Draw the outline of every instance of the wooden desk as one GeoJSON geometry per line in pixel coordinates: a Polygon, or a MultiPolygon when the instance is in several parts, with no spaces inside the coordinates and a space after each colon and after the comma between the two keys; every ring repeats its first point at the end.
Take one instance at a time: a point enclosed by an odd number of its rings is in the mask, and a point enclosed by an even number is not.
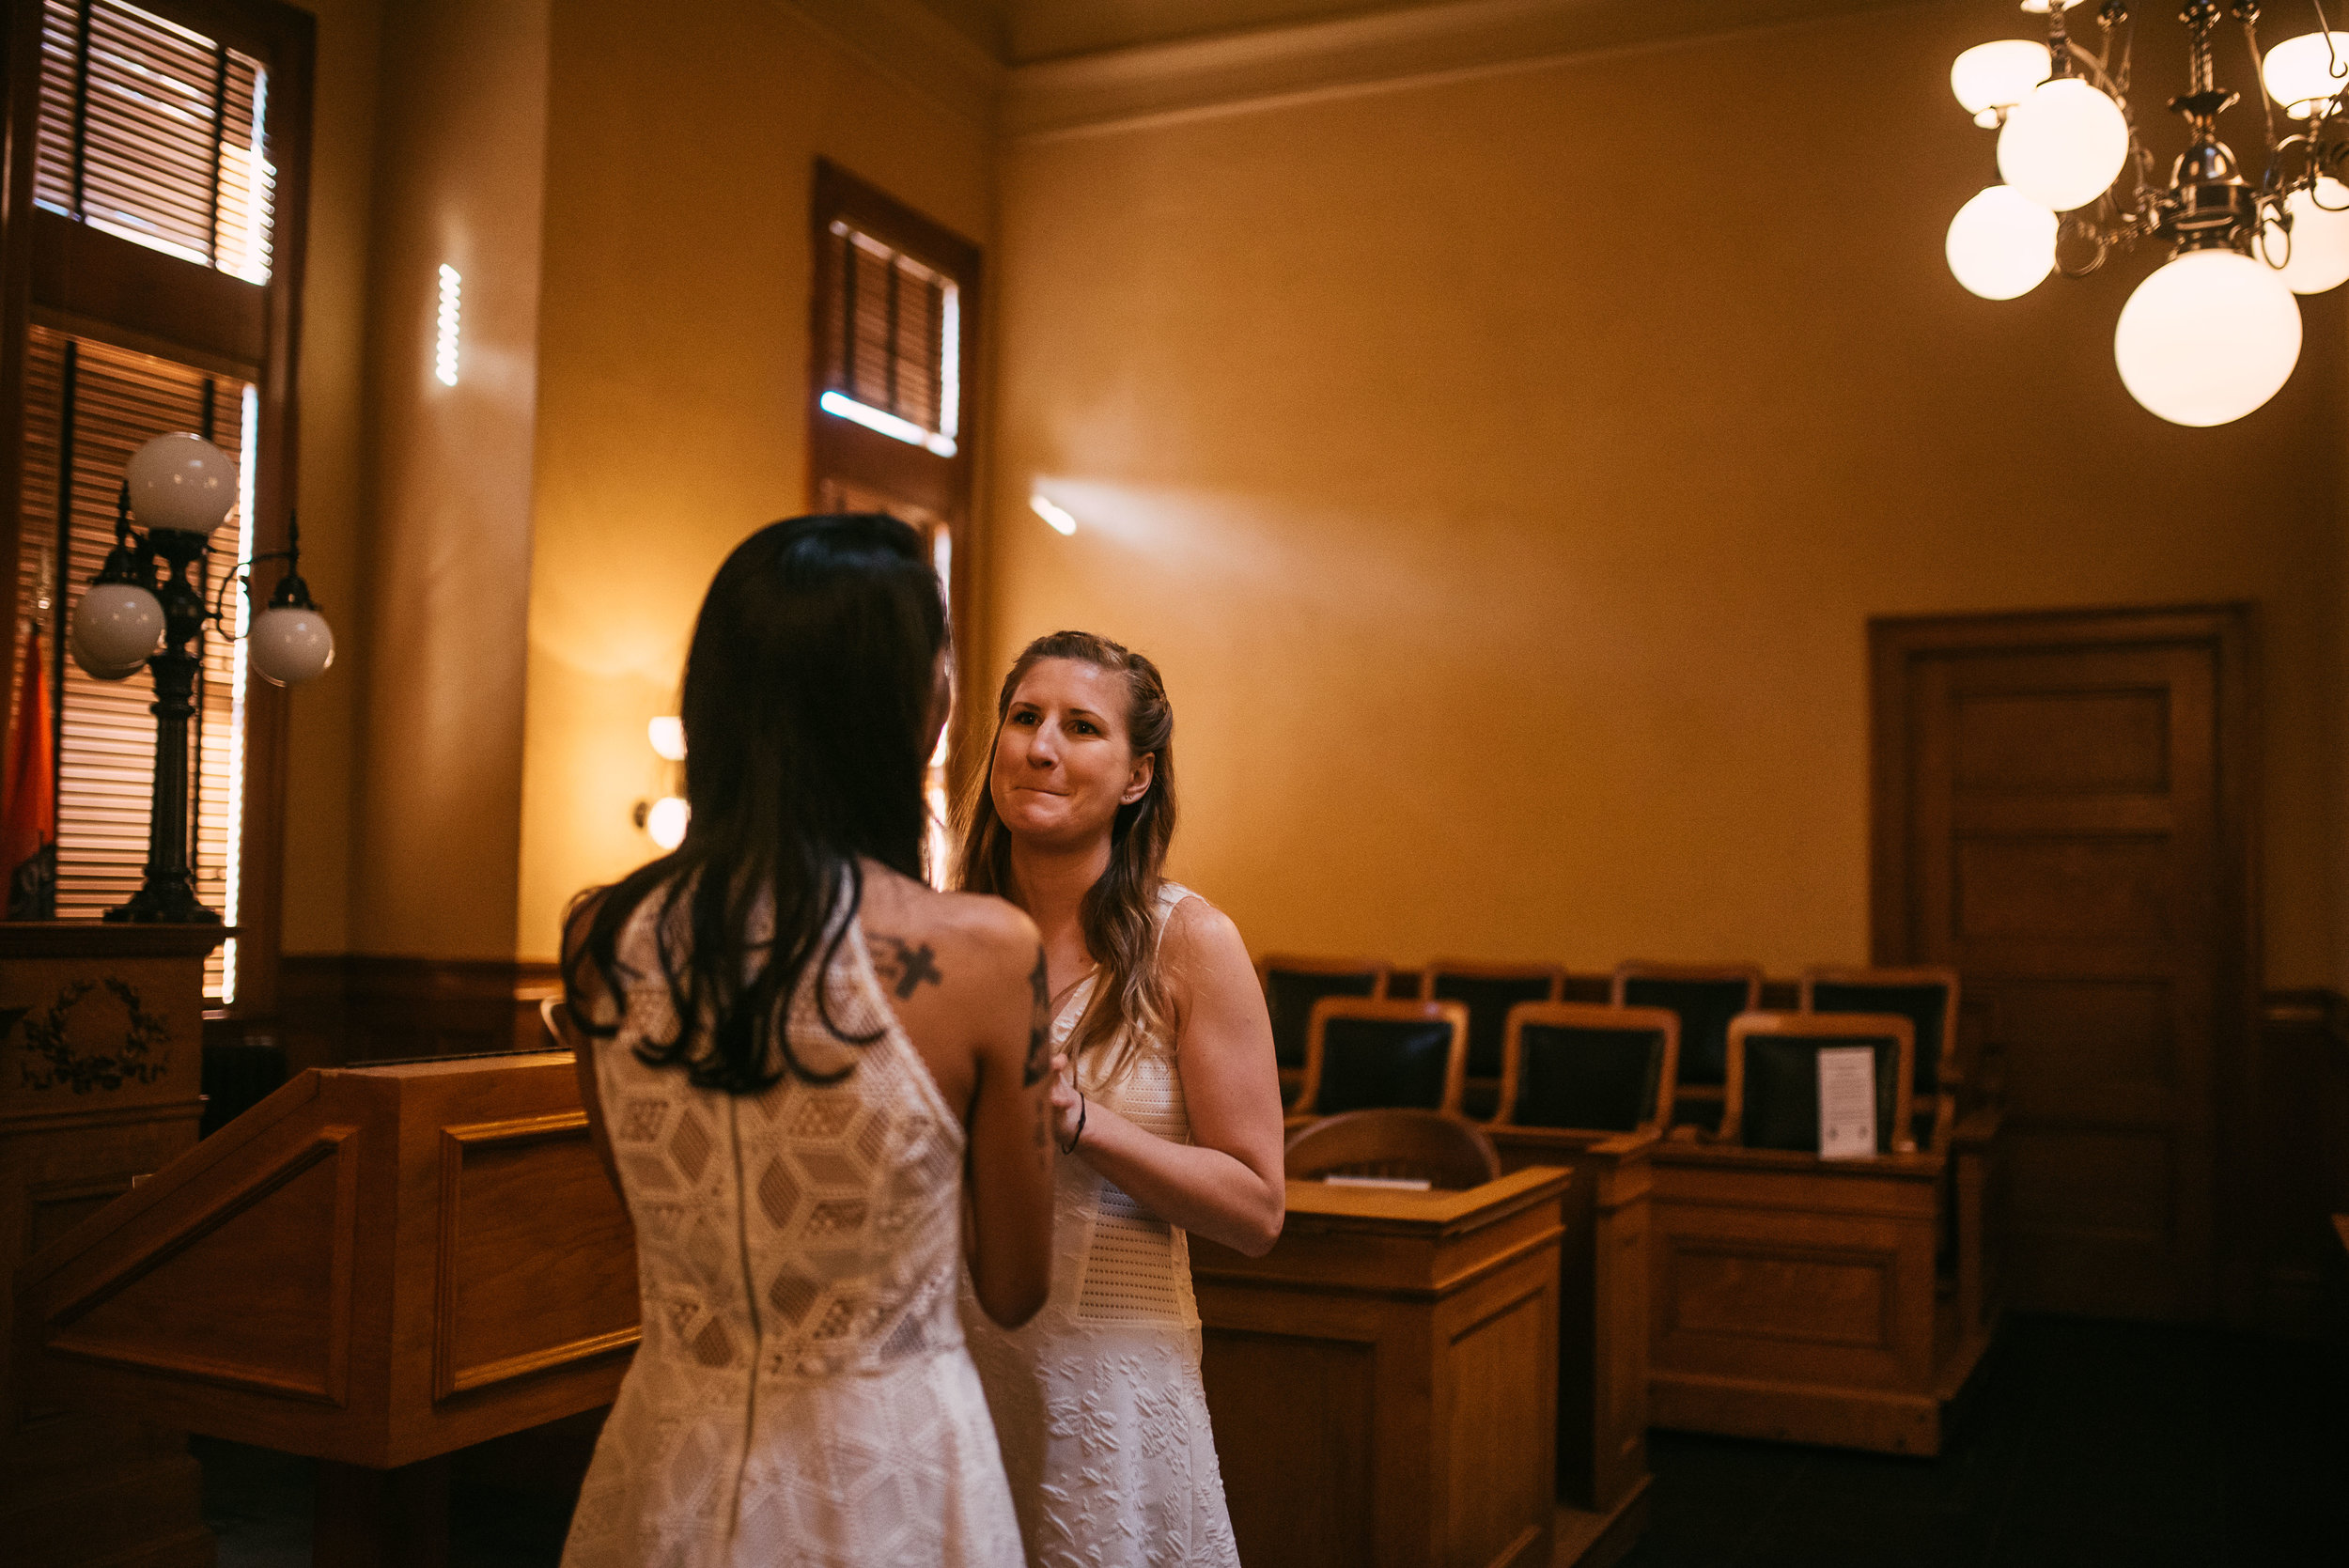
{"type": "Polygon", "coordinates": [[[1429,1564],[1544,1568],[1556,1540],[1555,1467],[1559,1260],[1567,1171],[1533,1167],[1465,1192],[1412,1192],[1289,1182],[1287,1225],[1268,1255],[1252,1260],[1194,1236],[1191,1262],[1205,1330],[1204,1366],[1208,1401],[1242,1560],[1289,1568],[1414,1568],[1429,1564]]]}
{"type": "Polygon", "coordinates": [[[1924,1455],[1939,1452],[1946,1411],[1982,1361],[1999,1323],[1999,1253],[1991,1228],[1999,1127],[1996,1114],[1981,1111],[1957,1127],[1949,1155],[1913,1154],[1827,1162],[1808,1154],[1667,1141],[1655,1148],[1653,1312],[1650,1344],[1652,1418],[1656,1426],[1924,1455]],[[1948,1234],[1949,1272],[1936,1265],[1948,1234]]]}
{"type": "Polygon", "coordinates": [[[1485,1126],[1507,1172],[1539,1165],[1568,1167],[1577,1178],[1565,1195],[1562,1265],[1558,1482],[1560,1496],[1593,1514],[1613,1515],[1647,1487],[1649,1285],[1653,1136],[1505,1126],[1485,1126]]]}
{"type": "Polygon", "coordinates": [[[638,1335],[633,1232],[589,1146],[568,1052],[535,1053],[305,1072],[243,1116],[41,1250],[22,1271],[16,1301],[30,1342],[32,1387],[61,1405],[125,1413],[320,1459],[317,1560],[322,1563],[430,1562],[440,1550],[447,1452],[612,1402],[638,1335]]]}

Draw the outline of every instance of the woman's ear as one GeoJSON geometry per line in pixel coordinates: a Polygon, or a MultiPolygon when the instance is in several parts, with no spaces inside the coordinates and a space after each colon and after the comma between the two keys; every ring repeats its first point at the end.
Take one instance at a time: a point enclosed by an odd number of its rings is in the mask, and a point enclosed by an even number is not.
{"type": "Polygon", "coordinates": [[[1155,778],[1155,753],[1148,753],[1136,758],[1128,784],[1120,795],[1120,805],[1135,803],[1146,795],[1155,778]]]}

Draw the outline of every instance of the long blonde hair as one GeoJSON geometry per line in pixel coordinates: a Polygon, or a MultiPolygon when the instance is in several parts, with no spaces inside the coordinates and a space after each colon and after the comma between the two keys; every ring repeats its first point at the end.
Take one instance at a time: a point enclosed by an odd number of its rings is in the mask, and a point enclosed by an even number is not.
{"type": "Polygon", "coordinates": [[[1151,660],[1097,634],[1065,629],[1035,639],[1019,656],[999,691],[996,731],[985,767],[975,769],[957,814],[961,832],[956,879],[962,889],[1019,900],[1010,863],[1011,837],[996,810],[991,792],[994,750],[1017,688],[1036,663],[1049,659],[1076,660],[1122,677],[1128,698],[1126,727],[1133,754],[1155,756],[1151,784],[1140,800],[1120,806],[1112,823],[1109,866],[1082,899],[1080,916],[1086,945],[1100,968],[1093,998],[1071,1035],[1069,1056],[1087,1064],[1086,1082],[1110,1083],[1130,1067],[1143,1041],[1171,1036],[1174,1009],[1159,956],[1156,905],[1162,882],[1161,869],[1176,821],[1172,731],[1174,719],[1162,678],[1151,660]]]}

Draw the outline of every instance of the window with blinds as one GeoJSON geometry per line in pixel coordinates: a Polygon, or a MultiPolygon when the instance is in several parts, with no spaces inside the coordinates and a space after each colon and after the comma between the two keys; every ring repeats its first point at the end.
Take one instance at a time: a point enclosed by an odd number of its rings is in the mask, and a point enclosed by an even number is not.
{"type": "MultiPolygon", "coordinates": [[[[24,482],[18,564],[21,583],[55,581],[61,629],[113,546],[117,495],[125,464],[137,447],[158,431],[192,430],[238,457],[250,475],[255,387],[241,382],[36,326],[29,341],[24,482]]],[[[44,641],[56,733],[58,837],[57,918],[95,920],[131,897],[144,880],[156,743],[152,681],[143,674],[117,683],[90,678],[63,652],[64,636],[44,641]]],[[[233,925],[237,919],[245,671],[244,644],[215,635],[205,639],[192,737],[193,851],[199,896],[233,925]]],[[[235,560],[249,552],[246,504],[214,536],[215,554],[197,584],[210,604],[235,560]]],[[[207,966],[207,995],[233,1001],[234,942],[216,951],[207,966]]],[[[221,603],[241,631],[245,612],[232,584],[221,603]]]]}
{"type": "MultiPolygon", "coordinates": [[[[58,919],[95,919],[130,898],[145,879],[156,735],[149,675],[105,683],[86,676],[66,652],[71,613],[113,544],[117,492],[128,458],[150,437],[174,430],[198,432],[239,459],[245,491],[196,583],[210,602],[237,560],[250,554],[259,389],[249,380],[118,346],[98,316],[79,316],[71,332],[35,320],[25,344],[23,474],[18,520],[18,605],[40,615],[57,771],[58,919]]],[[[49,213],[257,286],[271,285],[277,175],[267,154],[269,74],[257,59],[154,12],[113,0],[43,0],[33,200],[49,213]]],[[[199,897],[234,925],[241,902],[239,855],[244,833],[245,658],[243,643],[215,633],[206,638],[191,738],[191,840],[199,897]]],[[[207,962],[206,994],[226,1004],[237,999],[237,943],[229,942],[207,962]]],[[[150,295],[135,342],[173,338],[169,317],[150,295]]],[[[239,631],[247,609],[233,587],[217,600],[239,631]]],[[[20,621],[10,664],[23,659],[25,626],[20,621]]],[[[199,321],[188,340],[205,342],[199,321]]]]}
{"type": "Polygon", "coordinates": [[[832,221],[827,233],[835,253],[822,272],[828,282],[826,355],[819,402],[823,411],[950,458],[957,450],[959,420],[960,288],[955,280],[842,219],[832,221]]]}
{"type": "Polygon", "coordinates": [[[117,0],[43,0],[41,68],[34,191],[36,203],[101,229],[260,285],[270,280],[274,172],[264,153],[267,75],[258,62],[213,39],[117,0]]]}
{"type": "MultiPolygon", "coordinates": [[[[975,322],[982,255],[973,243],[825,159],[815,164],[810,214],[812,327],[815,338],[809,418],[808,503],[817,511],[882,512],[921,530],[944,589],[951,622],[963,624],[966,606],[957,585],[956,537],[971,515],[972,462],[960,437],[966,419],[964,379],[975,347],[964,330],[966,311],[975,322]]],[[[951,748],[960,726],[951,721],[929,767],[926,784],[932,816],[929,849],[933,875],[943,877],[950,857],[946,825],[951,748]]],[[[958,690],[970,690],[972,647],[957,638],[958,690]]]]}

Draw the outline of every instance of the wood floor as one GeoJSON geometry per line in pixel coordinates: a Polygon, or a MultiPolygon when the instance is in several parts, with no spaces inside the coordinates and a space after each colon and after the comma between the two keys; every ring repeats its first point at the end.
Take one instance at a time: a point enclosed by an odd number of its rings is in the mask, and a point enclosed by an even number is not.
{"type": "MultiPolygon", "coordinates": [[[[2191,1329],[2043,1319],[2015,1322],[1947,1452],[1932,1461],[1653,1432],[1647,1530],[1622,1568],[2021,1568],[2041,1563],[2070,1568],[2339,1568],[2341,1476],[2349,1473],[2349,1367],[2337,1353],[2191,1329]]],[[[310,1482],[306,1462],[230,1445],[199,1441],[209,1517],[220,1539],[220,1568],[307,1568],[310,1482]]],[[[453,1506],[452,1568],[552,1568],[559,1557],[568,1500],[464,1483],[462,1468],[453,1506]]]]}

